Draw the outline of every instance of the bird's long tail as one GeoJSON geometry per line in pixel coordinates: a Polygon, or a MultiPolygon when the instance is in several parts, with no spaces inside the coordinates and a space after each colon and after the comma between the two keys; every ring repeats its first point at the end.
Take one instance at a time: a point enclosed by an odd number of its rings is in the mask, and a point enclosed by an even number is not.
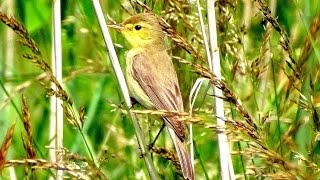
{"type": "Polygon", "coordinates": [[[184,142],[182,142],[180,138],[175,134],[174,130],[168,127],[168,130],[171,137],[174,143],[175,148],[178,156],[181,167],[182,172],[185,179],[194,180],[194,173],[193,166],[191,162],[191,159],[187,150],[186,145],[184,142]]]}

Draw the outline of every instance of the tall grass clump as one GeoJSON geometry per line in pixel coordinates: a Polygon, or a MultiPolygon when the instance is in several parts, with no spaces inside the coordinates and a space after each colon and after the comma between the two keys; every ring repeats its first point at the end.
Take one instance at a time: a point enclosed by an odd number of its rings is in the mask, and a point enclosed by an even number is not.
{"type": "MultiPolygon", "coordinates": [[[[230,179],[320,179],[319,160],[319,131],[320,127],[319,114],[319,59],[320,2],[296,0],[289,3],[275,0],[231,1],[214,1],[218,45],[216,49],[205,45],[209,39],[208,13],[206,2],[181,0],[146,1],[130,0],[100,2],[107,25],[121,22],[132,14],[144,12],[152,13],[157,16],[166,35],[166,44],[177,71],[185,107],[185,112],[173,112],[146,110],[138,104],[130,105],[131,100],[123,91],[123,83],[118,83],[119,74],[115,74],[114,67],[109,57],[111,50],[106,48],[92,1],[62,2],[61,10],[62,65],[63,82],[57,80],[50,65],[51,59],[51,7],[47,3],[31,0],[24,3],[16,1],[14,11],[8,12],[0,2],[0,36],[5,40],[5,29],[13,32],[14,55],[10,67],[6,60],[6,41],[0,42],[0,83],[1,87],[0,100],[0,179],[16,178],[37,179],[56,178],[56,170],[63,170],[62,178],[93,179],[149,179],[153,177],[172,179],[182,179],[176,155],[167,132],[162,132],[154,145],[152,143],[162,125],[158,120],[160,115],[179,115],[185,123],[192,126],[192,135],[188,143],[192,144],[196,179],[229,179],[221,174],[226,167],[219,163],[219,145],[217,135],[224,133],[228,140],[224,143],[230,147],[231,159],[228,164],[233,166],[234,176],[230,175],[230,179]],[[49,99],[52,95],[60,99],[64,115],[62,161],[53,162],[48,159],[49,150],[53,149],[49,135],[49,118],[50,114],[49,99]],[[221,63],[221,76],[211,69],[216,65],[206,60],[213,56],[207,51],[219,52],[221,63]],[[222,115],[215,112],[216,108],[223,108],[222,115]],[[142,141],[145,145],[152,144],[149,148],[140,146],[142,141]],[[131,121],[132,114],[137,117],[137,121],[131,121]],[[225,123],[223,130],[217,120],[225,123]],[[200,11],[203,17],[203,24],[200,23],[200,11]],[[57,88],[52,88],[49,83],[54,83],[57,88]],[[215,105],[219,101],[223,101],[223,105],[215,105]],[[215,94],[218,89],[222,94],[215,94]]],[[[110,30],[107,34],[111,37],[120,67],[124,70],[126,53],[130,45],[115,31],[110,30]]]]}

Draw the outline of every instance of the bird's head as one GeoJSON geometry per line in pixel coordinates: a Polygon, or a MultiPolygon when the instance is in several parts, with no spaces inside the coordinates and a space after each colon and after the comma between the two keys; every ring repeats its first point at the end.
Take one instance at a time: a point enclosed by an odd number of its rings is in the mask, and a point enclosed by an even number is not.
{"type": "Polygon", "coordinates": [[[157,46],[164,46],[164,34],[158,20],[154,15],[147,13],[142,13],[133,16],[128,19],[122,23],[121,23],[117,29],[123,34],[128,41],[134,48],[136,47],[140,47],[144,48],[146,47],[151,48],[157,46]]]}

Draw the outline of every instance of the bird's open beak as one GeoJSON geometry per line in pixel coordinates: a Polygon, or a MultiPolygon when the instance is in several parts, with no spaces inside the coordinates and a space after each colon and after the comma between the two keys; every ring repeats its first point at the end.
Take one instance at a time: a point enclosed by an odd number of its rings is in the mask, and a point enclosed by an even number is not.
{"type": "Polygon", "coordinates": [[[111,25],[106,25],[109,27],[115,29],[120,32],[125,28],[120,24],[109,24],[111,25]]]}

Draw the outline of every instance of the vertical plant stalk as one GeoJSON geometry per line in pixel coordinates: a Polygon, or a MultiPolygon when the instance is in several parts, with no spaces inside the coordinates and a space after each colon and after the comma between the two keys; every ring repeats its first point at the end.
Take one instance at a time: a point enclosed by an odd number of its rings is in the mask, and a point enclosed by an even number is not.
{"type": "MultiPolygon", "coordinates": [[[[5,55],[5,64],[4,75],[6,78],[12,76],[12,70],[14,69],[13,65],[14,61],[14,57],[15,45],[14,47],[15,40],[15,36],[14,32],[10,29],[5,28],[5,38],[4,42],[2,42],[5,47],[5,51],[4,49],[5,55]]],[[[6,12],[13,15],[14,13],[14,1],[7,1],[6,6],[5,8],[9,11],[6,12]]],[[[7,87],[8,90],[12,89],[8,87],[7,87]]]]}
{"type": "Polygon", "coordinates": [[[212,60],[209,46],[206,33],[203,19],[201,8],[199,0],[197,0],[197,8],[199,16],[199,18],[201,29],[202,34],[203,38],[203,42],[205,46],[205,50],[207,57],[210,70],[214,69],[213,68],[212,60]]]}
{"type": "MultiPolygon", "coordinates": [[[[5,44],[5,51],[4,49],[5,55],[5,63],[3,71],[4,73],[4,77],[7,78],[12,76],[12,70],[14,69],[14,65],[15,45],[14,47],[15,39],[15,33],[11,30],[7,28],[5,30],[5,39],[3,43],[5,44]]],[[[6,3],[6,7],[8,15],[9,14],[14,14],[15,1],[7,1],[6,3]]],[[[15,172],[14,167],[9,167],[9,169],[10,179],[14,180],[17,179],[15,172]]],[[[11,92],[13,88],[10,83],[6,87],[9,92],[11,92]]],[[[4,113],[5,116],[10,116],[10,113],[8,113],[9,111],[5,112],[4,113]]],[[[4,127],[7,127],[6,121],[4,121],[4,127]]],[[[6,117],[9,119],[12,117],[6,117]]]]}
{"type": "Polygon", "coordinates": [[[147,143],[145,142],[145,138],[142,130],[138,123],[137,119],[134,113],[130,111],[130,107],[132,106],[128,90],[117,56],[110,36],[102,10],[100,5],[99,0],[92,0],[92,1],[95,11],[100,27],[104,40],[108,50],[108,54],[114,70],[118,82],[120,86],[121,91],[124,98],[126,107],[127,107],[128,113],[130,117],[132,120],[134,126],[135,132],[139,146],[140,146],[141,154],[146,164],[147,169],[150,176],[150,179],[155,180],[153,179],[158,179],[156,170],[152,161],[151,156],[147,147],[147,143]]]}
{"type": "MultiPolygon", "coordinates": [[[[206,79],[204,78],[198,78],[195,82],[192,88],[191,89],[189,97],[189,114],[190,118],[192,118],[193,108],[197,97],[201,87],[203,83],[206,79]]],[[[190,143],[190,153],[193,170],[194,170],[194,158],[195,148],[193,138],[192,123],[190,123],[189,128],[189,137],[191,142],[190,143]]],[[[206,171],[205,174],[207,174],[206,171]]],[[[200,158],[199,160],[201,161],[200,158]]]]}
{"type": "MultiPolygon", "coordinates": [[[[50,156],[51,161],[58,163],[62,161],[63,136],[63,116],[62,101],[58,98],[52,95],[50,105],[51,109],[50,126],[50,137],[51,143],[51,147],[55,147],[51,152],[51,158],[50,156]]],[[[52,55],[52,66],[53,74],[56,78],[59,83],[62,84],[62,60],[61,29],[61,5],[60,0],[54,0],[53,9],[53,22],[52,55]]],[[[62,179],[63,171],[58,169],[56,172],[56,179],[58,180],[62,179]]],[[[52,89],[57,90],[56,85],[52,83],[52,89]]]]}
{"type": "MultiPolygon", "coordinates": [[[[230,152],[227,136],[225,132],[225,122],[223,121],[224,117],[224,105],[222,97],[223,95],[222,90],[216,87],[214,87],[216,113],[217,119],[217,126],[218,132],[217,130],[219,148],[221,172],[221,179],[224,180],[235,179],[233,167],[230,152]]],[[[206,53],[211,55],[211,59],[207,58],[211,63],[214,68],[210,70],[216,75],[219,80],[221,80],[220,60],[217,39],[216,20],[215,13],[214,0],[207,0],[208,26],[209,24],[209,35],[210,53],[206,53]]]]}

